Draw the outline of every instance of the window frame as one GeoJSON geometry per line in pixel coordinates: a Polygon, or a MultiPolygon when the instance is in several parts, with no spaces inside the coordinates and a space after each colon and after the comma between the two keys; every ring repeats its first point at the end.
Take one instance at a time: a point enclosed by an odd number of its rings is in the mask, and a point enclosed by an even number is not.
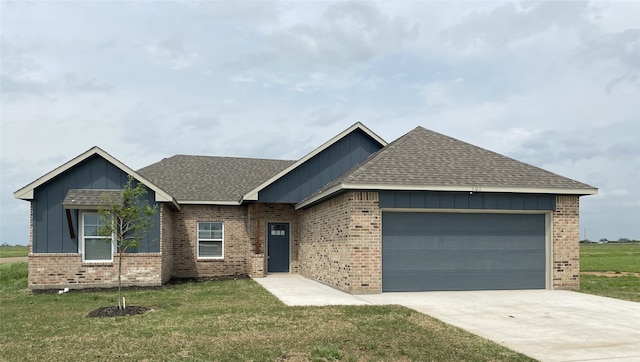
{"type": "Polygon", "coordinates": [[[196,244],[197,260],[220,260],[224,259],[225,244],[224,239],[224,233],[225,231],[224,222],[220,221],[198,221],[196,225],[196,244]],[[213,238],[209,239],[205,238],[200,238],[200,224],[221,224],[221,238],[219,239],[213,238]],[[200,242],[221,242],[221,256],[204,256],[200,255],[200,242]]]}
{"type": "Polygon", "coordinates": [[[113,263],[113,260],[115,252],[115,245],[114,241],[115,235],[107,236],[88,236],[90,237],[85,236],[85,216],[90,214],[97,215],[99,220],[100,216],[97,210],[88,210],[86,211],[81,211],[79,217],[79,228],[80,246],[82,258],[82,263],[113,263]],[[110,259],[86,259],[86,238],[95,239],[109,239],[110,251],[110,259]]]}

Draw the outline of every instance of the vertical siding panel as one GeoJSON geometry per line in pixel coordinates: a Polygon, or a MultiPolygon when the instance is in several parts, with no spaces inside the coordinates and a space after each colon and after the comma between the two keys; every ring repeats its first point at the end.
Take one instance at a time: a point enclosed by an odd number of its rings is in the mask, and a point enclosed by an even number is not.
{"type": "Polygon", "coordinates": [[[455,193],[454,196],[454,204],[455,208],[460,209],[468,209],[469,207],[469,194],[465,193],[455,193]]]}
{"type": "Polygon", "coordinates": [[[438,193],[432,192],[426,192],[426,207],[429,208],[439,208],[440,206],[440,198],[438,193]]]}
{"type": "Polygon", "coordinates": [[[34,233],[33,237],[34,247],[34,252],[39,253],[46,253],[48,248],[47,241],[47,199],[46,194],[36,189],[34,196],[34,233]]]}
{"type": "Polygon", "coordinates": [[[524,209],[527,210],[539,210],[538,199],[538,195],[524,195],[524,209]]]}
{"type": "Polygon", "coordinates": [[[381,208],[394,208],[396,207],[395,198],[395,192],[391,191],[384,191],[379,193],[379,204],[381,208]]]}
{"type": "Polygon", "coordinates": [[[91,167],[89,159],[76,167],[76,169],[70,170],[67,172],[73,173],[76,180],[76,187],[80,189],[91,188],[91,167]]]}
{"type": "Polygon", "coordinates": [[[47,186],[48,190],[46,194],[47,200],[47,222],[46,233],[48,241],[48,245],[47,252],[59,253],[63,251],[62,244],[62,233],[61,220],[62,207],[61,205],[62,199],[60,195],[62,192],[62,184],[59,178],[49,181],[47,186]]]}
{"type": "Polygon", "coordinates": [[[485,194],[483,195],[484,203],[484,208],[489,209],[498,209],[498,198],[496,194],[485,194]]]}
{"type": "Polygon", "coordinates": [[[454,195],[450,193],[441,193],[439,194],[440,198],[440,207],[443,208],[455,208],[455,204],[454,195]]]}
{"type": "Polygon", "coordinates": [[[396,207],[401,208],[410,208],[411,206],[411,197],[410,193],[404,192],[397,192],[396,195],[396,207]]]}
{"type": "Polygon", "coordinates": [[[497,209],[511,209],[511,199],[509,195],[507,194],[498,194],[497,197],[497,209]]]}
{"type": "Polygon", "coordinates": [[[411,192],[410,195],[410,207],[413,208],[422,208],[426,207],[425,196],[424,192],[411,192]]]}
{"type": "Polygon", "coordinates": [[[92,187],[90,188],[97,189],[107,189],[107,161],[99,157],[94,157],[91,163],[91,175],[92,183],[91,181],[92,187]]]}
{"type": "Polygon", "coordinates": [[[481,209],[485,208],[484,197],[484,195],[479,193],[474,193],[469,195],[469,208],[476,209],[481,209]]]}
{"type": "Polygon", "coordinates": [[[523,195],[517,194],[512,194],[511,197],[511,205],[510,209],[515,210],[524,210],[525,208],[525,198],[523,195]]]}
{"type": "Polygon", "coordinates": [[[339,144],[335,145],[336,147],[329,148],[329,168],[328,166],[329,172],[329,181],[334,179],[340,176],[339,170],[341,167],[340,163],[341,157],[341,147],[340,143],[345,144],[344,139],[340,141],[339,140],[339,144]]]}
{"type": "MultiPolygon", "coordinates": [[[[67,253],[77,252],[77,229],[78,225],[76,220],[74,220],[74,212],[71,213],[73,226],[76,236],[75,240],[71,238],[66,216],[66,212],[63,207],[61,211],[62,213],[62,252],[67,253]]],[[[76,184],[75,179],[71,173],[66,173],[60,176],[62,189],[61,198],[60,202],[62,202],[68,191],[68,190],[76,188],[76,184]]]]}

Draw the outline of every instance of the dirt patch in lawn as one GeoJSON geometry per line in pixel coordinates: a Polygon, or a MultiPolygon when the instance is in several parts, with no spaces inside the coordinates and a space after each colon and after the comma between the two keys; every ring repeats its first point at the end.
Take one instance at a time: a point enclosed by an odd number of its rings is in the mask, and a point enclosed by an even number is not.
{"type": "MultiPolygon", "coordinates": [[[[195,283],[209,281],[223,281],[243,279],[249,278],[249,276],[245,274],[237,274],[239,275],[234,275],[211,277],[183,278],[173,278],[165,284],[157,286],[123,286],[122,291],[163,290],[164,289],[173,288],[177,285],[188,283],[195,283]]],[[[103,287],[82,288],[79,285],[77,289],[70,287],[68,292],[77,293],[110,292],[118,291],[118,287],[103,287]]],[[[57,289],[33,289],[31,293],[38,294],[54,294],[59,293],[60,289],[56,288],[57,289]]]]}
{"type": "Polygon", "coordinates": [[[109,317],[128,316],[144,314],[151,309],[146,307],[140,306],[131,306],[121,309],[116,306],[109,307],[102,307],[92,311],[87,314],[87,317],[109,317]]]}
{"type": "Polygon", "coordinates": [[[26,262],[28,261],[28,257],[2,257],[4,258],[0,258],[0,263],[9,263],[22,262],[26,262]]]}
{"type": "Polygon", "coordinates": [[[581,272],[582,275],[605,276],[603,277],[614,277],[627,276],[640,277],[640,273],[632,272],[621,272],[607,271],[605,272],[581,272]]]}

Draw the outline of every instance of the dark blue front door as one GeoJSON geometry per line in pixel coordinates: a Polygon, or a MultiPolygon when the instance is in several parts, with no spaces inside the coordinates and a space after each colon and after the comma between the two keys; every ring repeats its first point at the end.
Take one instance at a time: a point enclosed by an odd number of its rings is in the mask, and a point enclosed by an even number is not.
{"type": "Polygon", "coordinates": [[[268,223],[268,272],[289,272],[290,254],[289,225],[288,223],[268,223]]]}

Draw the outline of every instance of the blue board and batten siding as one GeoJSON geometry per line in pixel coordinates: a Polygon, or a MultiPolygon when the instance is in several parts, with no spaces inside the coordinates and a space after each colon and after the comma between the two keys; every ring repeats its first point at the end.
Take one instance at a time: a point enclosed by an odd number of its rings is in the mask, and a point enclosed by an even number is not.
{"type": "Polygon", "coordinates": [[[298,203],[354,167],[382,148],[381,144],[360,130],[356,130],[347,135],[296,168],[259,192],[259,202],[287,203],[298,203]]]}
{"type": "MultiPolygon", "coordinates": [[[[75,234],[75,238],[71,239],[65,210],[62,204],[69,189],[122,189],[127,184],[128,175],[117,167],[98,155],[94,155],[35,189],[33,203],[33,253],[75,253],[79,252],[78,227],[78,210],[70,210],[75,234]]],[[[160,217],[158,212],[152,219],[153,226],[148,235],[138,243],[137,252],[159,252],[159,227],[160,217]]],[[[151,205],[155,204],[155,192],[148,190],[148,200],[151,205]]]]}
{"type": "Polygon", "coordinates": [[[555,210],[556,199],[555,195],[543,194],[491,193],[448,192],[420,191],[381,191],[379,197],[380,199],[379,204],[381,208],[386,209],[402,208],[431,209],[472,209],[505,210],[550,211],[555,210]]]}

